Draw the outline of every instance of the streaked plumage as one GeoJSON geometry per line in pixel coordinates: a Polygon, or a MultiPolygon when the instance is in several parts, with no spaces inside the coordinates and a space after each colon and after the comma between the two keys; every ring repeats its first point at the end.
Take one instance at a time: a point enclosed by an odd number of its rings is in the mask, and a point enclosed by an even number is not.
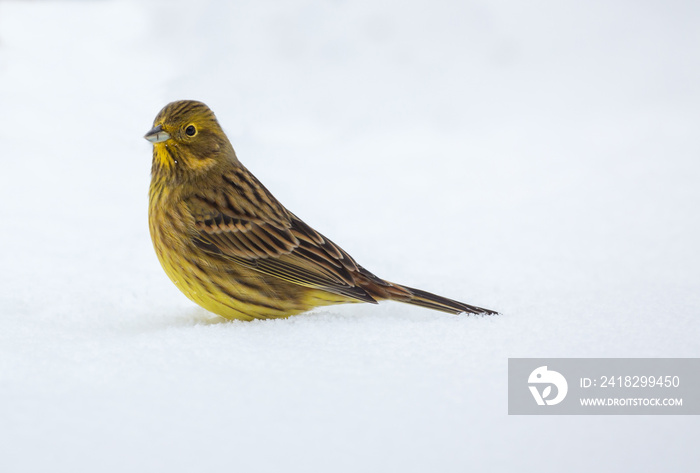
{"type": "Polygon", "coordinates": [[[288,211],[238,160],[231,145],[212,112],[204,103],[192,101],[180,101],[167,104],[156,117],[153,128],[145,137],[154,144],[151,182],[149,194],[149,226],[155,250],[166,273],[183,293],[206,309],[227,318],[247,320],[295,315],[317,306],[354,302],[376,302],[382,300],[395,300],[452,313],[494,314],[495,312],[385,281],[358,265],[350,255],[288,211]]]}

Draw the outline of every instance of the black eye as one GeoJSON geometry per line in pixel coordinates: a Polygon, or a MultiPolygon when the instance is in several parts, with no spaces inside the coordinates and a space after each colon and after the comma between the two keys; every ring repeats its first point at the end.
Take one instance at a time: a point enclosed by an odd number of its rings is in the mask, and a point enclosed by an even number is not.
{"type": "Polygon", "coordinates": [[[196,133],[196,129],[194,125],[190,125],[185,129],[185,133],[190,137],[195,135],[196,133]]]}

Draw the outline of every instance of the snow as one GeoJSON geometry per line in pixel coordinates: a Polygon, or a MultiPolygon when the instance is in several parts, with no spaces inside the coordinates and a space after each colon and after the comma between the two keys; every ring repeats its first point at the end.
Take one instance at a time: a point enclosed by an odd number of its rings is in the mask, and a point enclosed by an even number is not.
{"type": "Polygon", "coordinates": [[[0,218],[2,222],[0,266],[0,471],[442,471],[692,471],[698,460],[696,419],[687,416],[609,417],[520,417],[507,415],[507,358],[512,357],[698,357],[700,294],[699,143],[700,109],[700,7],[695,2],[463,2],[459,1],[257,2],[0,1],[0,218]],[[151,145],[141,138],[163,104],[182,98],[202,99],[216,112],[242,160],[285,205],[380,276],[503,312],[499,317],[457,317],[395,303],[324,308],[287,320],[223,323],[187,300],[166,278],[152,250],[146,222],[151,145]]]}

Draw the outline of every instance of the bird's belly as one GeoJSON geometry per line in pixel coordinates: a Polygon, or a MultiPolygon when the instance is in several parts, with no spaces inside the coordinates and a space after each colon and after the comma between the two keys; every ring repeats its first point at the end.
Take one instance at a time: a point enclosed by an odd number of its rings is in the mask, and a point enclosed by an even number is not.
{"type": "Polygon", "coordinates": [[[207,310],[228,319],[248,320],[287,317],[298,314],[319,306],[351,302],[348,298],[320,290],[305,287],[257,272],[233,262],[209,255],[194,246],[184,251],[162,251],[164,242],[156,242],[154,238],[154,244],[160,262],[164,270],[173,283],[190,299],[207,310]],[[184,254],[191,255],[187,258],[181,257],[184,254]]]}

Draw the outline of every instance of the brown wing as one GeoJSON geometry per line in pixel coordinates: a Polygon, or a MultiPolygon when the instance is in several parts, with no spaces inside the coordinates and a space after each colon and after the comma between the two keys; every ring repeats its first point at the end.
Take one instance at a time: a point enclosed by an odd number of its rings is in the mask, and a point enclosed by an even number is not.
{"type": "Polygon", "coordinates": [[[383,281],[362,268],[343,250],[314,230],[282,206],[252,174],[243,168],[224,175],[224,185],[213,191],[200,193],[186,201],[194,217],[197,232],[194,242],[205,251],[221,256],[254,270],[301,286],[325,290],[367,302],[377,302],[365,290],[357,285],[357,279],[383,281]]]}

